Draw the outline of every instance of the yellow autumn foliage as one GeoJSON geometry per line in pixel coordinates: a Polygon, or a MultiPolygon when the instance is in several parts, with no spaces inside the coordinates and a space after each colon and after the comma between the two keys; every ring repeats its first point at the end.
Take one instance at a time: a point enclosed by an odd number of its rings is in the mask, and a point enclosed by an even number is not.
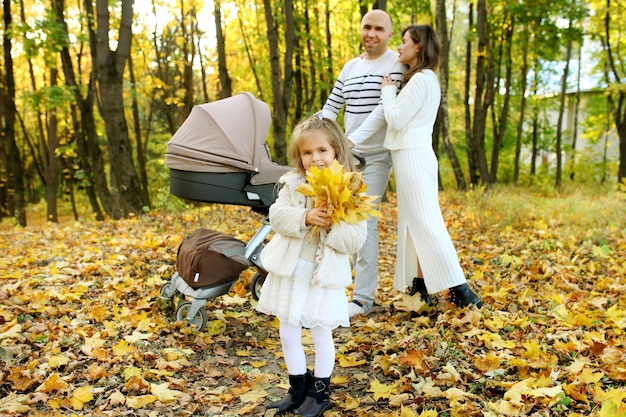
{"type": "Polygon", "coordinates": [[[374,201],[380,196],[370,196],[366,195],[367,186],[363,181],[361,172],[354,172],[345,170],[344,166],[336,160],[330,166],[323,169],[313,166],[306,174],[307,182],[299,185],[295,190],[306,196],[311,197],[315,208],[325,207],[333,225],[342,222],[353,224],[366,219],[371,215],[377,217],[381,216],[374,201]]]}

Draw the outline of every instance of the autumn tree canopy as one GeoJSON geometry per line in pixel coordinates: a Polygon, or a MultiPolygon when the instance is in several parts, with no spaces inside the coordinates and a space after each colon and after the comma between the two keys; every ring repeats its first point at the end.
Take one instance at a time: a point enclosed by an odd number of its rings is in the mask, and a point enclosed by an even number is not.
{"type": "Polygon", "coordinates": [[[287,163],[285,150],[292,125],[322,106],[344,61],[360,55],[359,24],[362,14],[374,7],[386,9],[391,15],[397,32],[390,46],[395,49],[401,27],[413,22],[433,24],[445,44],[440,75],[444,96],[433,143],[441,162],[441,186],[463,188],[489,186],[498,183],[560,185],[565,181],[589,182],[622,181],[626,176],[626,97],[624,93],[624,46],[617,18],[620,5],[613,3],[565,1],[538,3],[425,1],[357,3],[327,0],[314,4],[308,1],[175,1],[3,0],[3,55],[0,76],[1,133],[0,162],[0,217],[12,216],[25,225],[24,205],[46,198],[49,220],[56,221],[56,203],[60,198],[72,202],[76,217],[119,218],[135,215],[159,204],[159,194],[167,191],[167,170],[163,164],[164,146],[195,105],[248,90],[271,106],[273,123],[267,138],[276,162],[287,163]]]}

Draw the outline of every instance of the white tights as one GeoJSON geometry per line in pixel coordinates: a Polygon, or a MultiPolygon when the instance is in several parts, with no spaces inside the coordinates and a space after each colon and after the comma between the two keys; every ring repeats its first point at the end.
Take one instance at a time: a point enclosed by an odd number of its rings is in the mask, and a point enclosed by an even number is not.
{"type": "MultiPolygon", "coordinates": [[[[289,375],[301,375],[306,373],[307,368],[306,359],[302,342],[302,326],[286,323],[281,321],[279,330],[282,346],[283,353],[289,375]]],[[[326,378],[331,376],[334,367],[335,357],[335,349],[332,329],[327,329],[319,326],[315,326],[310,329],[315,348],[315,361],[314,376],[318,378],[326,378]]]]}

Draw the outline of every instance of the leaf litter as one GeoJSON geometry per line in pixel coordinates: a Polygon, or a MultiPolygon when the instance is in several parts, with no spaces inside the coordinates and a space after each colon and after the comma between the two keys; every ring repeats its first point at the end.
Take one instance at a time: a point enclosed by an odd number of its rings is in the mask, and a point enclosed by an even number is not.
{"type": "MultiPolygon", "coordinates": [[[[216,205],[192,208],[179,214],[149,214],[133,219],[100,223],[85,221],[20,228],[7,222],[1,223],[0,273],[0,416],[162,415],[217,416],[272,416],[264,405],[283,396],[288,388],[275,318],[258,314],[247,285],[255,271],[248,268],[240,277],[230,294],[207,301],[208,325],[201,333],[184,322],[176,322],[173,308],[163,310],[155,303],[161,286],[173,275],[178,244],[188,234],[200,227],[214,228],[247,242],[261,224],[260,216],[243,207],[216,205]]],[[[334,406],[324,416],[488,416],[626,416],[626,297],[626,230],[623,223],[597,236],[563,234],[548,221],[531,216],[503,229],[489,223],[487,213],[471,213],[458,200],[442,198],[442,208],[469,282],[487,305],[481,310],[453,308],[444,293],[436,294],[434,307],[392,289],[395,254],[395,211],[393,199],[382,204],[379,296],[374,311],[335,331],[337,358],[332,381],[334,406]]],[[[307,353],[312,358],[313,344],[306,330],[303,336],[307,353]]]]}

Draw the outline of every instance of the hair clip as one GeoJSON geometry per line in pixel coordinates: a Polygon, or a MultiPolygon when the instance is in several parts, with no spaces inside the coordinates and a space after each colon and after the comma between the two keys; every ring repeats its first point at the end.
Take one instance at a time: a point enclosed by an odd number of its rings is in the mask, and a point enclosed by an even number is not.
{"type": "Polygon", "coordinates": [[[323,121],[324,118],[323,111],[319,111],[313,116],[318,117],[316,118],[320,121],[323,121]]]}

